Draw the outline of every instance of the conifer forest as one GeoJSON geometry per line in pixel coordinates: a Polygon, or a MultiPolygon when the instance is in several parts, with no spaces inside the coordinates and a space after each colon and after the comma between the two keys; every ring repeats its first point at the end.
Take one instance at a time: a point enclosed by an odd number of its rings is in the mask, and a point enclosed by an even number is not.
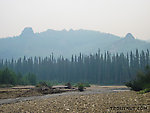
{"type": "Polygon", "coordinates": [[[105,84],[105,85],[109,84],[116,85],[116,84],[120,85],[131,80],[135,78],[137,72],[141,70],[142,71],[144,71],[145,66],[150,64],[150,57],[149,50],[145,51],[140,51],[136,50],[135,52],[130,52],[125,54],[123,53],[111,54],[111,53],[107,51],[103,54],[98,49],[98,52],[93,54],[88,55],[84,55],[81,53],[78,55],[72,55],[70,59],[60,56],[59,58],[55,58],[53,54],[53,53],[49,56],[44,58],[40,57],[25,57],[17,59],[0,59],[0,69],[8,68],[18,74],[25,75],[28,73],[32,73],[36,75],[37,80],[45,80],[61,82],[69,82],[73,83],[80,82],[86,82],[94,84],[105,84]]]}

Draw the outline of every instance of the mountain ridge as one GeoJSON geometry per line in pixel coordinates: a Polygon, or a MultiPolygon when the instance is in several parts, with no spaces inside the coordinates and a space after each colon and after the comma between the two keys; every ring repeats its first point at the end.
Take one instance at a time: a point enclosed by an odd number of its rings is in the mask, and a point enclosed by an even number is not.
{"type": "Polygon", "coordinates": [[[65,57],[70,58],[72,54],[79,54],[80,52],[84,54],[96,53],[99,48],[101,52],[108,51],[109,51],[113,53],[120,52],[128,52],[132,50],[139,49],[139,50],[146,49],[150,49],[150,43],[136,39],[131,33],[129,33],[123,38],[120,37],[112,34],[100,32],[99,31],[87,30],[82,29],[76,30],[71,29],[69,30],[60,30],[60,31],[49,29],[45,31],[38,33],[34,33],[33,29],[30,27],[26,27],[28,28],[24,28],[24,29],[19,36],[12,37],[0,39],[0,58],[16,58],[26,56],[30,57],[31,56],[39,56],[43,57],[48,56],[52,53],[57,57],[61,55],[65,57]]]}

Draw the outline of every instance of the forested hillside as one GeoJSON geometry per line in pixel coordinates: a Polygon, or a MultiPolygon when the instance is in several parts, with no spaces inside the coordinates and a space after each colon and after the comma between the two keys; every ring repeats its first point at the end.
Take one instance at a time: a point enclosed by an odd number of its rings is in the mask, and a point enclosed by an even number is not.
{"type": "Polygon", "coordinates": [[[46,80],[62,82],[87,82],[97,84],[123,84],[123,83],[135,78],[136,73],[140,70],[144,70],[145,66],[150,64],[150,59],[149,50],[140,52],[136,49],[136,53],[130,52],[126,54],[122,53],[111,54],[110,52],[105,52],[104,54],[100,53],[100,49],[97,53],[88,55],[84,55],[80,53],[77,57],[77,55],[71,55],[73,56],[69,59],[62,56],[56,59],[52,53],[49,57],[43,57],[45,58],[39,57],[35,57],[25,58],[27,57],[20,58],[16,60],[15,59],[7,60],[0,59],[0,69],[7,67],[13,70],[17,73],[22,73],[22,75],[31,72],[29,73],[33,73],[38,76],[37,77],[38,80],[46,80]]]}

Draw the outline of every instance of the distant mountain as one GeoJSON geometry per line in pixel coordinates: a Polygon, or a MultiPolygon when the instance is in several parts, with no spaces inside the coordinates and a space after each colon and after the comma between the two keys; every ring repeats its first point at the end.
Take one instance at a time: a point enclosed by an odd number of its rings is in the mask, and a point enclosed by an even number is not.
{"type": "Polygon", "coordinates": [[[19,36],[0,39],[0,58],[16,58],[26,56],[28,57],[33,56],[40,56],[44,57],[45,56],[49,56],[52,52],[57,58],[61,55],[65,57],[69,57],[70,58],[72,54],[79,54],[80,52],[84,54],[96,53],[99,48],[102,52],[109,50],[107,51],[116,52],[126,52],[137,49],[143,50],[150,49],[150,43],[144,41],[138,40],[133,37],[131,33],[128,33],[125,38],[121,38],[121,37],[106,33],[96,31],[79,29],[81,30],[72,30],[72,29],[68,31],[66,30],[62,30],[60,31],[48,29],[49,30],[39,33],[34,33],[31,27],[26,27],[19,36]]]}
{"type": "Polygon", "coordinates": [[[113,43],[108,47],[110,49],[107,49],[111,52],[126,52],[133,51],[137,49],[139,50],[143,50],[150,49],[150,43],[148,43],[148,42],[136,39],[135,38],[131,33],[129,33],[124,37],[126,38],[123,38],[113,43]]]}
{"type": "Polygon", "coordinates": [[[31,27],[28,27],[24,29],[21,34],[20,37],[27,38],[33,38],[34,37],[34,33],[31,27]]]}

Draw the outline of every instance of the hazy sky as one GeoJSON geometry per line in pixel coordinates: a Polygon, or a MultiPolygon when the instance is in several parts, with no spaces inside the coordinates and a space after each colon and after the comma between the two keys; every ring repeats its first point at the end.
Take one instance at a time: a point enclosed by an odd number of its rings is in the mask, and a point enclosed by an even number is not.
{"type": "Polygon", "coordinates": [[[150,0],[0,0],[0,37],[15,36],[20,34],[24,27],[32,27],[35,32],[41,32],[48,29],[54,29],[59,30],[66,29],[68,30],[72,28],[75,29],[84,29],[95,30],[114,34],[118,35],[122,37],[126,35],[126,33],[130,32],[137,38],[145,40],[150,40],[150,0]]]}

